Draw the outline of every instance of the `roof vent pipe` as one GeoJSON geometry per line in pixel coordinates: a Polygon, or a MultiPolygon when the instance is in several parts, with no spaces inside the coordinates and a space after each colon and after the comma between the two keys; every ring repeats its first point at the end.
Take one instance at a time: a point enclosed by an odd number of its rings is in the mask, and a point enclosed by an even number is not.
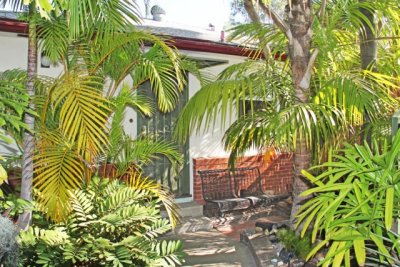
{"type": "Polygon", "coordinates": [[[166,12],[159,6],[158,5],[154,5],[151,9],[151,11],[150,11],[153,17],[153,20],[157,21],[161,21],[162,19],[162,15],[166,15],[166,12]]]}

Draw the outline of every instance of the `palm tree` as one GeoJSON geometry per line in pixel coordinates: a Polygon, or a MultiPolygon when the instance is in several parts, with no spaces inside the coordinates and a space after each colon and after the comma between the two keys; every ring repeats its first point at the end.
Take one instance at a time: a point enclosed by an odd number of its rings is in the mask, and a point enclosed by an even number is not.
{"type": "MultiPolygon", "coordinates": [[[[90,178],[93,171],[92,166],[108,146],[108,119],[113,113],[113,104],[111,100],[115,95],[120,85],[127,76],[132,76],[133,82],[129,90],[133,90],[148,79],[157,98],[159,108],[164,111],[172,110],[179,96],[179,91],[183,89],[184,80],[178,55],[160,39],[150,34],[136,30],[132,23],[139,21],[136,6],[129,1],[97,1],[95,6],[90,0],[74,2],[54,2],[50,7],[46,1],[41,1],[45,6],[38,7],[44,18],[36,18],[30,27],[34,28],[29,34],[35,33],[36,25],[41,24],[38,33],[39,43],[53,62],[59,61],[64,67],[64,73],[57,79],[41,78],[41,86],[36,88],[35,108],[39,116],[35,126],[35,141],[37,153],[26,155],[26,160],[35,165],[34,185],[37,190],[38,201],[42,208],[46,210],[52,219],[59,220],[65,216],[68,208],[57,202],[66,203],[69,190],[79,187],[82,182],[90,178]],[[142,49],[144,43],[154,44],[148,52],[142,49]],[[107,80],[109,87],[107,94],[102,91],[107,80]],[[60,13],[50,11],[60,7],[64,11],[60,13]]],[[[31,181],[33,171],[25,168],[25,172],[31,176],[25,179],[23,191],[27,194],[26,198],[31,198],[31,181]]],[[[29,214],[26,219],[21,220],[21,229],[29,223],[29,214]]],[[[2,1],[3,4],[9,2],[13,3],[14,7],[20,6],[21,1],[2,1]]]]}
{"type": "Polygon", "coordinates": [[[309,1],[290,1],[288,8],[287,20],[283,21],[278,15],[261,1],[245,1],[250,8],[256,2],[274,21],[275,25],[263,25],[258,22],[248,25],[242,25],[234,28],[233,37],[245,37],[249,43],[258,42],[260,51],[273,53],[285,51],[288,45],[289,62],[271,62],[272,55],[264,61],[249,61],[229,67],[219,75],[216,81],[205,86],[191,99],[181,114],[175,134],[184,141],[187,134],[201,129],[201,124],[212,125],[220,110],[223,123],[227,120],[226,113],[233,112],[248,100],[265,100],[266,104],[263,110],[239,118],[227,131],[224,140],[226,148],[232,152],[233,158],[254,145],[260,149],[272,144],[294,151],[295,173],[293,188],[294,203],[291,216],[292,226],[299,206],[304,199],[298,195],[309,186],[302,177],[301,170],[309,168],[312,160],[322,160],[329,148],[340,146],[343,140],[351,138],[355,129],[364,123],[364,110],[374,124],[385,121],[393,108],[393,101],[387,92],[388,85],[393,81],[389,76],[355,69],[359,58],[357,51],[351,48],[358,34],[361,18],[357,12],[348,12],[348,10],[359,10],[358,1],[348,2],[338,5],[324,1],[318,5],[309,1]],[[310,18],[313,9],[318,10],[318,18],[310,18]]]}
{"type": "MultiPolygon", "coordinates": [[[[29,9],[28,16],[29,25],[28,42],[28,70],[27,89],[28,93],[31,97],[35,95],[34,83],[34,79],[37,74],[37,26],[36,22],[38,18],[37,11],[44,18],[49,19],[51,14],[55,14],[62,15],[62,12],[53,12],[55,9],[69,12],[70,34],[75,37],[80,35],[82,31],[88,28],[91,30],[93,36],[94,25],[98,24],[98,32],[107,33],[117,30],[121,30],[129,19],[137,21],[137,13],[133,5],[126,1],[113,1],[113,3],[100,2],[92,7],[91,1],[68,2],[66,5],[64,1],[37,1],[31,0],[27,1],[15,0],[0,0],[0,5],[4,6],[8,4],[12,6],[14,10],[21,10],[24,5],[28,5],[29,9]],[[119,25],[118,29],[106,25],[112,20],[116,23],[109,25],[119,25]]],[[[21,192],[21,198],[28,200],[32,200],[31,190],[32,191],[34,140],[32,133],[35,121],[33,115],[25,114],[25,121],[30,131],[27,131],[24,136],[23,147],[22,177],[21,192]]],[[[19,228],[26,229],[31,220],[31,212],[24,212],[19,219],[19,228]]],[[[30,108],[34,108],[32,102],[30,108]]]]}
{"type": "MultiPolygon", "coordinates": [[[[34,151],[34,138],[33,134],[34,122],[34,117],[32,114],[26,113],[24,117],[24,121],[27,126],[27,131],[24,132],[22,148],[24,152],[22,162],[21,198],[30,201],[32,200],[32,194],[33,162],[32,158],[34,151]]],[[[37,73],[37,34],[36,27],[37,29],[36,21],[34,18],[36,14],[36,1],[31,1],[28,6],[28,17],[30,22],[29,26],[28,41],[27,76],[26,86],[27,92],[30,97],[33,97],[35,93],[34,80],[37,73]]],[[[19,218],[19,227],[26,230],[31,220],[31,212],[25,211],[19,218]]],[[[18,10],[22,9],[22,2],[18,0],[14,1],[1,0],[0,5],[4,5],[11,4],[14,9],[18,10]]],[[[30,107],[33,111],[34,107],[31,101],[30,107]]]]}
{"type": "MultiPolygon", "coordinates": [[[[59,40],[57,45],[47,42],[49,34],[55,34],[50,31],[44,31],[43,45],[57,54],[65,68],[63,75],[56,79],[48,81],[48,85],[38,92],[37,109],[41,119],[37,123],[37,151],[35,158],[35,173],[34,184],[38,191],[38,202],[53,220],[62,220],[68,213],[69,207],[60,205],[60,203],[68,203],[68,191],[77,188],[91,178],[94,166],[107,151],[113,151],[117,161],[123,156],[122,164],[138,158],[143,162],[145,158],[150,159],[156,154],[171,155],[171,160],[178,160],[179,156],[173,151],[168,143],[148,143],[145,147],[142,142],[129,140],[123,133],[114,130],[123,119],[123,111],[127,105],[132,105],[148,115],[151,110],[146,101],[135,94],[135,89],[142,83],[149,81],[158,100],[158,107],[164,111],[172,110],[179,96],[179,91],[183,89],[183,72],[180,68],[180,61],[175,51],[167,46],[162,40],[150,34],[133,29],[129,32],[113,33],[114,42],[108,42],[105,35],[103,40],[85,38],[74,40],[72,47],[66,40],[59,40]],[[119,86],[127,76],[131,76],[133,82],[119,90],[119,86]],[[112,146],[117,142],[131,149],[122,151],[112,146]],[[145,42],[154,44],[149,50],[143,51],[141,45],[145,42]],[[112,115],[117,126],[111,127],[111,133],[108,122],[112,115]],[[59,50],[60,45],[65,41],[65,51],[59,50]],[[104,91],[104,86],[107,79],[108,90],[104,91]],[[116,140],[110,144],[109,135],[116,140]]],[[[65,19],[52,22],[53,29],[61,33],[68,29],[65,25],[65,19]]],[[[177,217],[172,209],[176,209],[161,192],[160,198],[164,199],[173,220],[177,217]]],[[[60,36],[69,36],[66,34],[56,34],[60,36]]],[[[48,26],[42,29],[52,29],[48,26]]]]}

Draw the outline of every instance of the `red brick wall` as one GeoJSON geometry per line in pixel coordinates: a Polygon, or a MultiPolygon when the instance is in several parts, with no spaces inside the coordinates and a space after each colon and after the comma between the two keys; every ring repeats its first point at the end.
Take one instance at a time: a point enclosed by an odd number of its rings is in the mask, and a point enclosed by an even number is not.
{"type": "MultiPolygon", "coordinates": [[[[292,188],[292,181],[294,173],[293,170],[293,166],[292,155],[287,153],[277,154],[275,159],[267,161],[263,155],[259,155],[239,158],[236,163],[236,167],[258,167],[260,171],[262,178],[266,183],[262,185],[264,190],[270,190],[274,192],[274,194],[280,194],[286,192],[291,192],[292,188]]],[[[201,180],[198,171],[201,170],[224,169],[228,167],[228,158],[193,158],[194,194],[194,200],[200,204],[204,202],[202,197],[201,184],[201,180]]]]}

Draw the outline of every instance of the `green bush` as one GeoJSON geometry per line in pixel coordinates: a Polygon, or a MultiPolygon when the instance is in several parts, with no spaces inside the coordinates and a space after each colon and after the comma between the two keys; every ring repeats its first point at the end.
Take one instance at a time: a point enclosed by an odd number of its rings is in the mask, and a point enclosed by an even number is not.
{"type": "Polygon", "coordinates": [[[324,260],[320,263],[324,266],[356,266],[354,265],[365,266],[372,257],[381,264],[386,262],[393,267],[400,259],[400,245],[393,229],[397,228],[400,211],[400,190],[399,186],[400,180],[399,164],[400,148],[400,131],[394,139],[392,144],[379,146],[375,143],[373,149],[368,145],[346,145],[345,149],[335,153],[332,160],[320,166],[315,167],[320,174],[316,176],[304,171],[303,174],[316,186],[302,193],[303,196],[314,195],[314,197],[307,201],[300,210],[297,224],[303,227],[302,234],[312,227],[312,242],[319,236],[324,239],[310,252],[309,258],[323,248],[329,247],[324,260]]]}
{"type": "Polygon", "coordinates": [[[45,230],[35,226],[20,234],[20,240],[22,247],[21,266],[174,266],[180,264],[183,258],[181,241],[160,241],[155,238],[171,230],[168,220],[161,218],[159,200],[151,191],[129,187],[117,180],[112,181],[95,177],[85,186],[81,189],[70,192],[70,202],[72,211],[64,223],[50,224],[45,230]]]}
{"type": "Polygon", "coordinates": [[[18,244],[16,238],[18,236],[18,232],[12,221],[0,215],[0,266],[8,267],[8,266],[12,267],[17,266],[18,260],[18,244]]]}
{"type": "Polygon", "coordinates": [[[310,234],[306,234],[305,236],[301,237],[297,235],[295,231],[288,229],[282,229],[277,232],[277,235],[279,239],[283,244],[287,250],[292,251],[299,259],[306,260],[307,256],[311,250],[312,249],[311,236],[310,234]]]}

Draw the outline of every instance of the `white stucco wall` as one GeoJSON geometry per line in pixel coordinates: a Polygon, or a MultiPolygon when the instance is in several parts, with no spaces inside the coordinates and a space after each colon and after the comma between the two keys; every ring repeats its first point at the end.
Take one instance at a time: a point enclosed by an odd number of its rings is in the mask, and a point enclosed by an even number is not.
{"type": "MultiPolygon", "coordinates": [[[[227,127],[221,128],[218,120],[215,128],[192,135],[189,139],[190,147],[189,155],[190,169],[193,170],[193,158],[204,157],[223,157],[229,155],[223,148],[221,141],[227,127]]],[[[27,51],[28,41],[26,37],[21,37],[16,34],[0,32],[0,72],[9,69],[15,68],[26,69],[27,63],[27,51]]],[[[181,51],[182,54],[188,55],[197,59],[206,59],[228,61],[228,63],[203,69],[216,75],[226,68],[227,66],[241,62],[246,59],[244,57],[228,55],[210,53],[186,51],[181,51]]],[[[129,107],[126,112],[126,120],[124,124],[124,128],[126,132],[134,138],[137,133],[137,113],[129,107]]],[[[54,77],[58,76],[62,71],[61,67],[52,66],[49,68],[42,68],[39,64],[38,71],[39,75],[44,75],[54,77]]],[[[200,88],[200,83],[193,75],[189,75],[189,98],[195,94],[200,88]]],[[[11,147],[0,141],[0,153],[15,153],[15,148],[11,147]]],[[[191,186],[190,186],[193,191],[193,174],[191,170],[190,176],[191,186]]],[[[236,114],[232,114],[232,119],[235,119],[236,114]]],[[[129,84],[129,80],[125,81],[129,84]]]]}
{"type": "MultiPolygon", "coordinates": [[[[25,70],[27,69],[28,41],[27,37],[19,36],[17,34],[13,33],[0,32],[0,72],[11,69],[16,69],[14,68],[25,70]]],[[[60,66],[50,66],[50,68],[42,68],[40,65],[40,51],[38,54],[38,74],[51,77],[57,77],[61,73],[62,69],[60,66]]],[[[6,155],[9,154],[15,154],[19,153],[18,149],[16,148],[15,144],[8,144],[1,140],[0,141],[0,154],[6,155]]]]}
{"type": "MultiPolygon", "coordinates": [[[[28,42],[27,37],[19,36],[13,33],[0,32],[0,71],[4,71],[8,69],[18,68],[26,70],[27,66],[28,42]]],[[[60,74],[62,70],[61,66],[50,66],[50,68],[42,68],[40,65],[40,51],[38,54],[38,74],[46,76],[55,77],[60,74]]]]}

